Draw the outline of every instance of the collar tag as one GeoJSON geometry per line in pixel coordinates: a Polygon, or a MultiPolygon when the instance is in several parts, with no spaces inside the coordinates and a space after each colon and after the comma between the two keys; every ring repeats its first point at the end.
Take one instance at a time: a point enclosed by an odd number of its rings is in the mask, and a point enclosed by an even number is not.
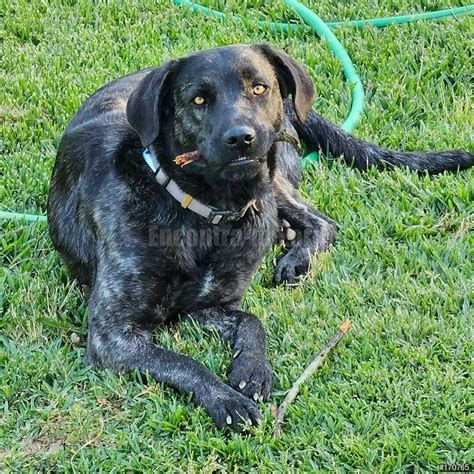
{"type": "Polygon", "coordinates": [[[142,155],[145,161],[153,172],[156,173],[159,167],[159,165],[157,161],[150,152],[148,148],[144,148],[142,155]]]}

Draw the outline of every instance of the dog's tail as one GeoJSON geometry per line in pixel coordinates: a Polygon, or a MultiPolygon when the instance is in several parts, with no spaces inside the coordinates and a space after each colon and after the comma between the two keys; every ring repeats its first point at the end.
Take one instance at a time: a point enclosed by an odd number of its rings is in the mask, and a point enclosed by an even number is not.
{"type": "Polygon", "coordinates": [[[332,123],[313,111],[310,111],[306,121],[302,124],[292,110],[288,111],[291,121],[303,141],[312,148],[335,157],[342,157],[347,164],[363,171],[372,166],[382,169],[397,167],[407,167],[412,170],[421,171],[427,171],[432,174],[440,173],[444,171],[454,171],[468,168],[474,165],[474,154],[460,150],[432,152],[403,152],[386,149],[357,138],[332,123]]]}

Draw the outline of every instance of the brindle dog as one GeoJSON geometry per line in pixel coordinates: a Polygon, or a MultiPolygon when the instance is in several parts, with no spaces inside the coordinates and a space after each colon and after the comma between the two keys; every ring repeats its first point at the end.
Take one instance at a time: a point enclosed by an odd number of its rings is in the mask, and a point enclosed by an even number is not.
{"type": "Polygon", "coordinates": [[[314,95],[313,83],[303,67],[287,55],[265,45],[238,45],[204,51],[117,79],[98,90],[82,105],[63,135],[54,169],[48,208],[49,229],[55,246],[76,278],[90,288],[88,299],[89,327],[86,355],[87,363],[117,371],[139,369],[185,393],[192,392],[195,402],[204,406],[217,425],[240,429],[243,422],[258,423],[261,417],[256,401],[269,399],[273,374],[266,353],[264,328],[255,316],[240,310],[241,297],[264,254],[271,246],[280,219],[286,219],[300,235],[276,267],[275,282],[293,282],[308,269],[311,256],[328,248],[336,237],[336,223],[303,202],[297,189],[302,167],[295,146],[298,135],[313,148],[339,156],[360,169],[400,165],[433,172],[471,167],[474,156],[465,152],[402,153],[382,149],[353,137],[310,110],[314,95]],[[228,385],[192,358],[160,348],[151,341],[154,328],[180,315],[188,315],[205,327],[213,327],[233,348],[228,385]],[[160,184],[142,155],[146,147],[168,177],[160,184]],[[208,219],[186,206],[193,200],[215,210],[208,219]],[[178,155],[190,152],[199,157],[182,167],[173,162],[178,155]],[[185,196],[180,203],[168,188],[169,177],[185,196]]]}

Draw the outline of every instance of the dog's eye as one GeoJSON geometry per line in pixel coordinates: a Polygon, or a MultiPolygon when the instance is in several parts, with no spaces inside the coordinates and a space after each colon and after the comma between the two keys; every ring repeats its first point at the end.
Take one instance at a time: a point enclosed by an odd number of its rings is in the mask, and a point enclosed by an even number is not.
{"type": "Polygon", "coordinates": [[[204,98],[200,96],[196,96],[193,100],[193,102],[197,105],[203,105],[205,103],[205,99],[204,98]]]}
{"type": "Polygon", "coordinates": [[[262,84],[257,84],[253,89],[253,93],[256,95],[261,95],[265,93],[268,87],[262,84]]]}

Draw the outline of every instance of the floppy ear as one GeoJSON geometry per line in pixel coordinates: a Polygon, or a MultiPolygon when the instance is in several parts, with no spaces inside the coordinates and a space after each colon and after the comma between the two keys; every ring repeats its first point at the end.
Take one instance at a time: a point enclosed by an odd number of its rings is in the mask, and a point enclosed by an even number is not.
{"type": "Polygon", "coordinates": [[[283,97],[288,97],[291,93],[296,113],[300,121],[304,122],[310,109],[315,96],[315,88],[312,80],[305,68],[299,63],[285,53],[267,45],[263,44],[256,46],[271,63],[276,71],[281,91],[283,97]]]}
{"type": "Polygon", "coordinates": [[[129,97],[126,108],[126,112],[128,121],[138,134],[144,147],[149,146],[156,138],[159,132],[160,108],[164,95],[165,85],[173,67],[175,61],[169,61],[158,68],[154,69],[142,79],[129,97]]]}

